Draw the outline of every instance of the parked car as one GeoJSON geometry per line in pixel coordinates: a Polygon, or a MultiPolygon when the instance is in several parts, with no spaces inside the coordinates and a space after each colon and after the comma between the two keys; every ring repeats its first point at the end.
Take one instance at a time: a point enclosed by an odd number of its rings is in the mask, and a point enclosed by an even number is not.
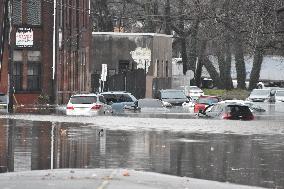
{"type": "Polygon", "coordinates": [[[275,91],[277,90],[273,89],[269,89],[267,88],[265,89],[253,89],[253,90],[250,95],[247,99],[248,101],[257,102],[274,102],[275,100],[275,91]]]}
{"type": "Polygon", "coordinates": [[[114,114],[124,113],[124,107],[127,106],[135,106],[135,103],[137,103],[137,99],[131,93],[123,91],[111,91],[107,92],[104,92],[99,94],[103,95],[108,105],[110,105],[114,114]]]}
{"type": "Polygon", "coordinates": [[[204,95],[204,93],[199,87],[195,86],[179,86],[178,88],[179,90],[183,90],[185,94],[187,97],[192,99],[193,100],[197,100],[199,97],[204,95]]]}
{"type": "Polygon", "coordinates": [[[170,111],[169,109],[165,107],[161,100],[157,99],[146,98],[144,99],[139,99],[135,105],[133,106],[125,106],[124,109],[126,112],[130,112],[147,113],[165,113],[170,111]]]}
{"type": "Polygon", "coordinates": [[[2,93],[0,93],[0,111],[3,112],[7,112],[8,108],[7,110],[8,106],[8,96],[6,94],[2,93]]]}
{"type": "Polygon", "coordinates": [[[203,89],[202,91],[199,87],[195,86],[190,86],[188,89],[188,96],[190,96],[193,100],[197,100],[200,96],[204,96],[204,94],[203,89]]]}
{"type": "Polygon", "coordinates": [[[254,120],[254,116],[249,107],[246,105],[238,103],[219,102],[219,103],[209,106],[202,112],[199,115],[205,116],[209,118],[221,119],[230,120],[254,120]]]}
{"type": "Polygon", "coordinates": [[[194,112],[197,113],[204,110],[206,107],[217,103],[220,102],[220,98],[216,96],[208,96],[204,95],[206,96],[200,96],[196,101],[194,107],[194,112]]]}
{"type": "Polygon", "coordinates": [[[276,90],[275,95],[275,101],[278,102],[284,102],[284,89],[279,89],[281,90],[276,90]]]}
{"type": "Polygon", "coordinates": [[[168,107],[175,106],[182,106],[184,102],[185,103],[188,103],[190,101],[185,94],[183,90],[171,89],[164,89],[166,90],[161,90],[158,92],[158,96],[157,98],[161,100],[163,102],[164,106],[168,107]]]}
{"type": "Polygon", "coordinates": [[[92,94],[76,94],[71,96],[68,103],[66,107],[66,115],[82,115],[91,116],[103,114],[111,114],[112,110],[110,106],[106,104],[106,102],[103,96],[102,95],[92,94]]]}

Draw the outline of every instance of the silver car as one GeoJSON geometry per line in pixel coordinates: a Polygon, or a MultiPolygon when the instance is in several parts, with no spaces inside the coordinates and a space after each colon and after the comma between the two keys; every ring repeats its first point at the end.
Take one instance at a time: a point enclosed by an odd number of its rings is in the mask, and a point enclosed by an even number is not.
{"type": "Polygon", "coordinates": [[[250,96],[246,99],[249,101],[256,102],[274,102],[275,100],[275,90],[271,89],[255,89],[251,92],[250,96]]]}

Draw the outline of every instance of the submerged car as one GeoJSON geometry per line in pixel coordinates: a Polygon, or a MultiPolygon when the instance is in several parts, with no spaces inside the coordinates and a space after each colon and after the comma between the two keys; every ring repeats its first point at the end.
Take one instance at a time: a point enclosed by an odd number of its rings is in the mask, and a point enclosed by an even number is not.
{"type": "Polygon", "coordinates": [[[135,105],[131,106],[125,106],[124,109],[126,112],[130,112],[147,113],[166,113],[170,111],[169,109],[165,107],[163,103],[158,99],[144,98],[146,99],[139,99],[135,105]]]}
{"type": "Polygon", "coordinates": [[[194,100],[198,99],[200,96],[204,96],[204,94],[203,89],[202,91],[199,87],[195,86],[190,86],[188,89],[188,96],[189,96],[194,100]]]}
{"type": "Polygon", "coordinates": [[[79,115],[92,116],[97,115],[110,114],[112,111],[110,106],[106,104],[106,102],[103,96],[102,95],[92,94],[76,94],[71,96],[68,103],[66,107],[66,115],[79,115]]]}
{"type": "Polygon", "coordinates": [[[280,89],[282,90],[276,90],[275,95],[275,101],[278,102],[284,102],[284,89],[280,89]]]}
{"type": "Polygon", "coordinates": [[[183,90],[171,89],[166,89],[164,90],[160,90],[157,98],[161,100],[163,102],[164,106],[168,107],[177,106],[181,106],[185,103],[188,103],[190,101],[185,94],[183,90]]]}
{"type": "Polygon", "coordinates": [[[204,96],[204,94],[203,89],[202,91],[199,87],[195,86],[180,86],[179,89],[184,91],[185,95],[189,98],[193,100],[195,100],[199,98],[200,96],[204,96]]]}
{"type": "Polygon", "coordinates": [[[236,103],[240,104],[247,105],[253,113],[257,113],[266,112],[266,110],[260,106],[254,103],[255,102],[240,100],[226,100],[221,102],[226,103],[236,103]]]}
{"type": "Polygon", "coordinates": [[[230,120],[254,120],[254,116],[249,107],[246,105],[238,103],[231,103],[219,102],[219,103],[212,105],[208,107],[202,112],[200,112],[200,114],[209,118],[221,119],[230,120]]]}
{"type": "Polygon", "coordinates": [[[207,107],[217,103],[220,101],[220,98],[216,96],[200,96],[196,101],[194,107],[194,112],[197,113],[204,110],[207,107]]]}
{"type": "Polygon", "coordinates": [[[251,93],[249,97],[247,99],[248,101],[257,102],[274,102],[275,100],[275,90],[273,89],[254,89],[251,93]]]}
{"type": "Polygon", "coordinates": [[[137,101],[136,97],[131,94],[131,93],[123,91],[110,91],[108,92],[104,92],[99,94],[103,95],[106,101],[106,103],[112,107],[112,110],[114,114],[124,113],[124,107],[129,106],[135,106],[135,104],[137,101]]]}

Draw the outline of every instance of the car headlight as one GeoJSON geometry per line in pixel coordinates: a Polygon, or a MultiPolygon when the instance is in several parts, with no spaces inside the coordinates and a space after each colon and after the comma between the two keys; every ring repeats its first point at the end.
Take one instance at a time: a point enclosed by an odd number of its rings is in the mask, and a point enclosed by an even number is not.
{"type": "Polygon", "coordinates": [[[173,105],[171,103],[164,101],[162,101],[164,106],[167,107],[171,107],[173,105]]]}

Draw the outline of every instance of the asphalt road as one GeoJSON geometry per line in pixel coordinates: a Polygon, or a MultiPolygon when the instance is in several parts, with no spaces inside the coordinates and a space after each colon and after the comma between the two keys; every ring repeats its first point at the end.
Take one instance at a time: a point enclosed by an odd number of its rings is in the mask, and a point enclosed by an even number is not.
{"type": "Polygon", "coordinates": [[[245,186],[219,182],[202,180],[183,177],[178,177],[146,172],[140,172],[132,170],[116,169],[58,169],[56,170],[48,170],[38,171],[20,172],[0,174],[0,185],[1,189],[78,189],[209,189],[248,189],[259,188],[257,187],[245,186]]]}

